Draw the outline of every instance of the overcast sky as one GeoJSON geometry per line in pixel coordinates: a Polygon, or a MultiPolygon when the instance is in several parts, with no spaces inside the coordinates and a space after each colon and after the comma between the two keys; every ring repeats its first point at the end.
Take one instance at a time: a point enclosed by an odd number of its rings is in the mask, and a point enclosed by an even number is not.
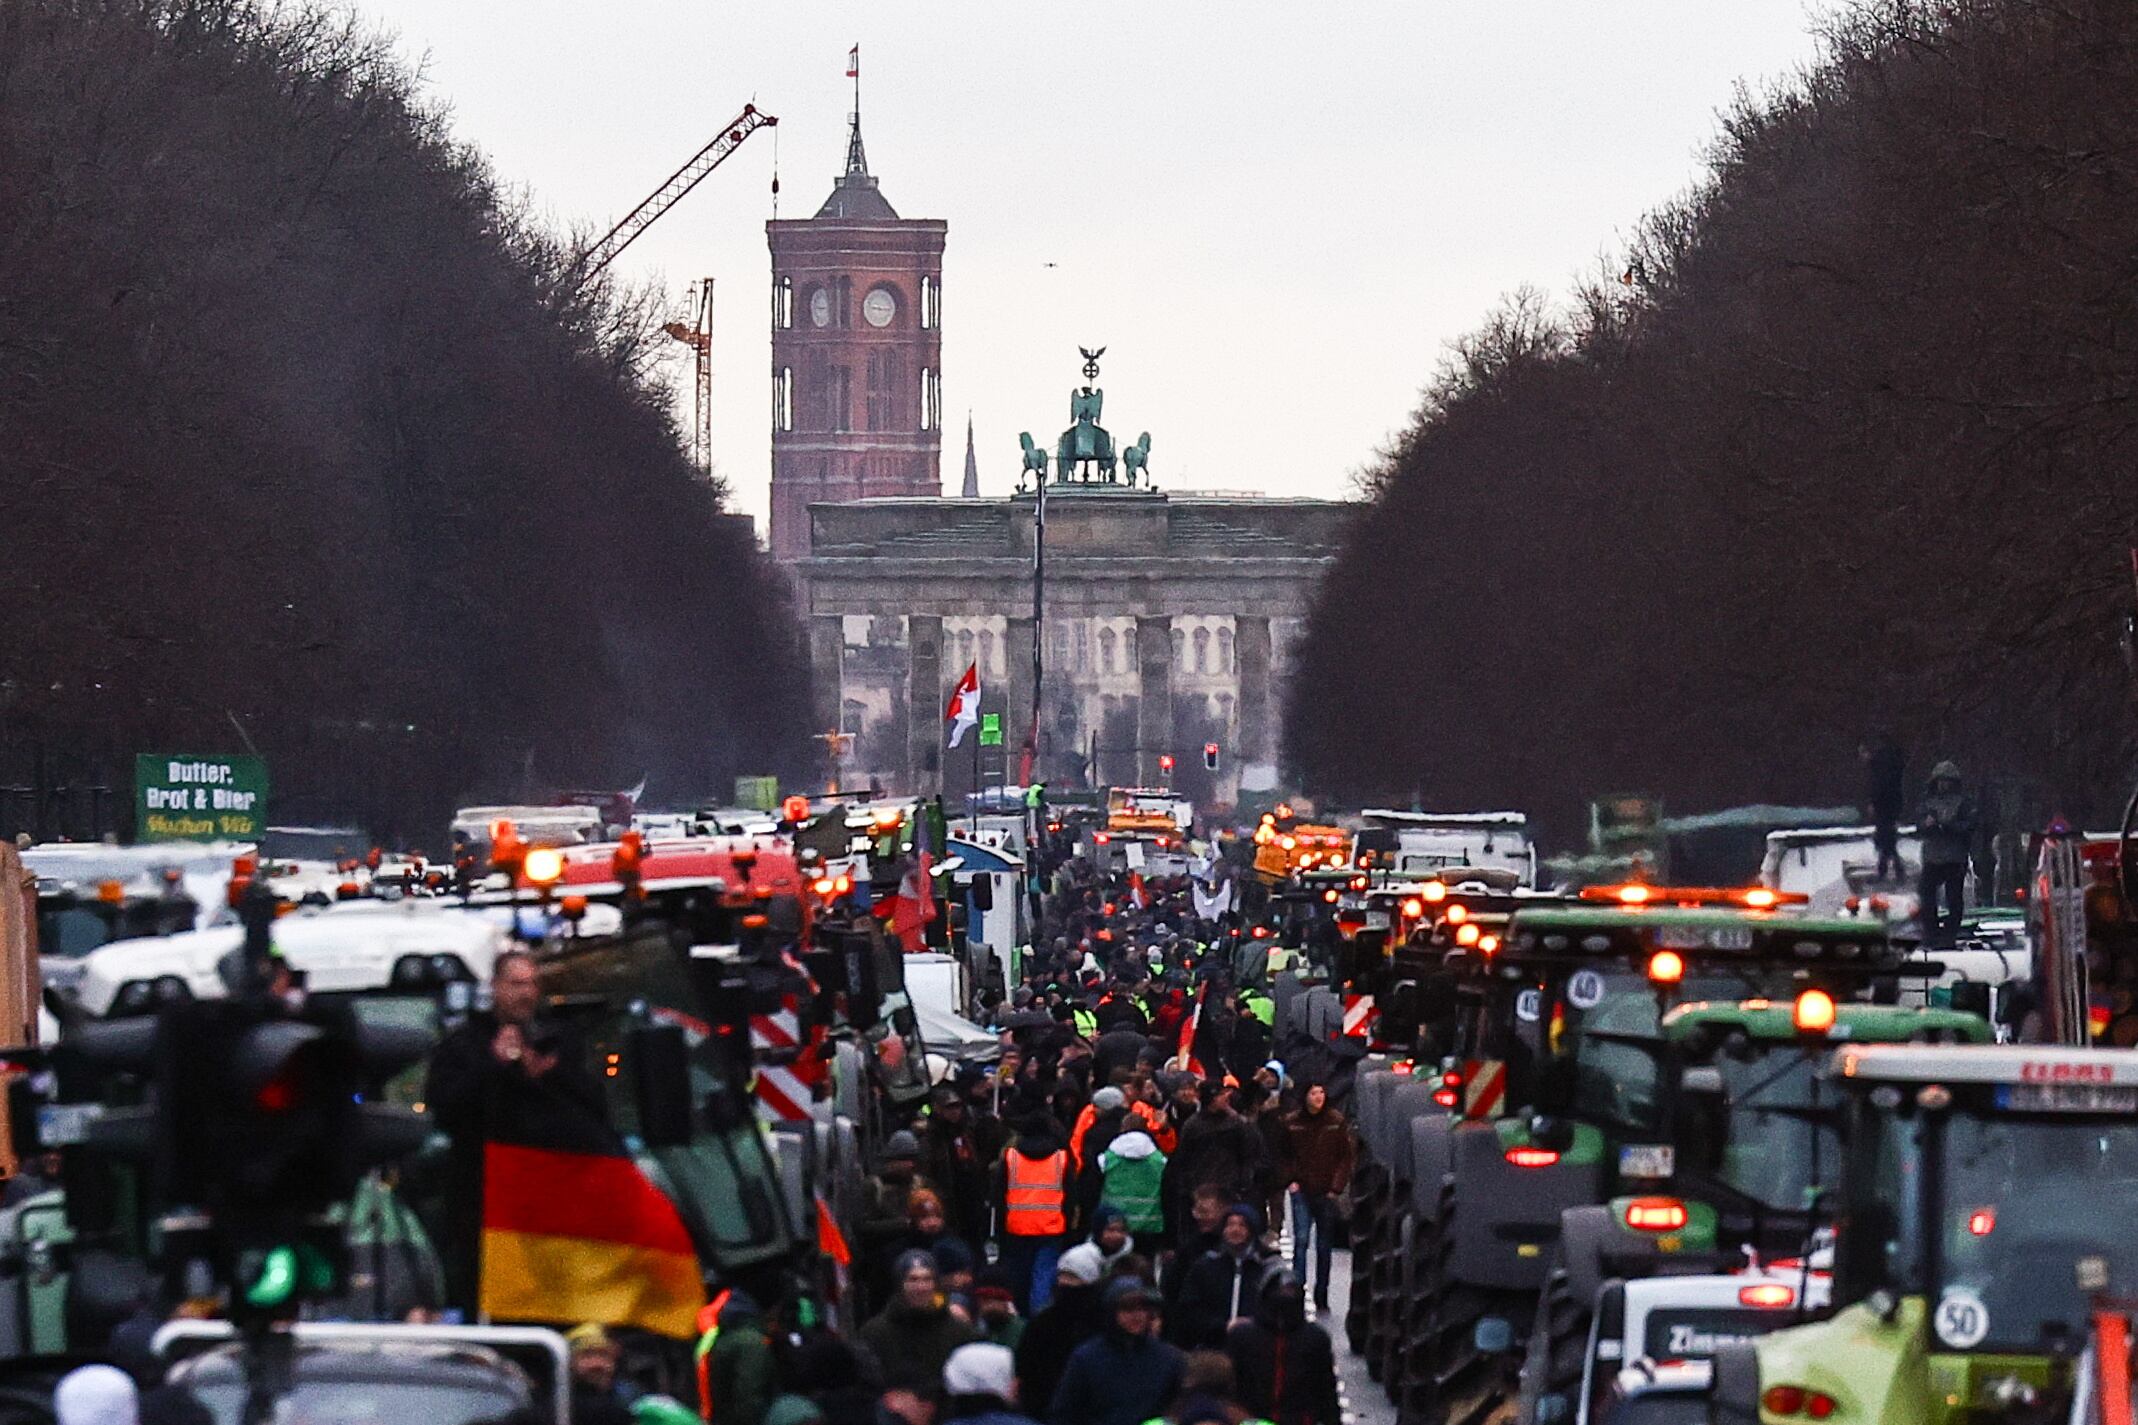
{"type": "MultiPolygon", "coordinates": [[[[397,38],[454,114],[456,131],[557,223],[607,227],[752,100],[782,122],[761,132],[618,260],[627,277],[663,279],[681,310],[691,280],[716,277],[714,458],[762,530],[768,465],[769,263],[764,234],[776,157],[783,218],[811,215],[842,165],[851,89],[843,74],[849,45],[861,43],[864,131],[871,167],[900,216],[946,219],[943,482],[957,492],[967,409],[976,423],[983,491],[1000,494],[1014,481],[1020,429],[1051,439],[1065,424],[1079,345],[1105,345],[1106,423],[1124,438],[1148,429],[1160,485],[1334,496],[1406,416],[1446,342],[1471,327],[1498,295],[1526,281],[1562,293],[1650,207],[1684,189],[1736,83],[1772,83],[1808,61],[1823,0],[1231,0],[1088,0],[755,0],[354,0],[397,38]]],[[[688,406],[687,358],[679,345],[671,376],[688,406]]]]}

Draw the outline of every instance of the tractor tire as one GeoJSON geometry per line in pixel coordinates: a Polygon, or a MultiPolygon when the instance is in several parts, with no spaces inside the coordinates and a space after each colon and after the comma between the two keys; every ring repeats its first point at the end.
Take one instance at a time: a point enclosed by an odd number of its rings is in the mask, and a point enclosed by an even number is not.
{"type": "Polygon", "coordinates": [[[1589,1333],[1602,1276],[1602,1242],[1612,1226],[1606,1209],[1587,1207],[1563,1213],[1561,1239],[1555,1248],[1526,1348],[1517,1400],[1516,1425],[1545,1425],[1573,1419],[1585,1366],[1589,1333]],[[1554,1396],[1566,1401],[1563,1413],[1544,1404],[1554,1396]]]}

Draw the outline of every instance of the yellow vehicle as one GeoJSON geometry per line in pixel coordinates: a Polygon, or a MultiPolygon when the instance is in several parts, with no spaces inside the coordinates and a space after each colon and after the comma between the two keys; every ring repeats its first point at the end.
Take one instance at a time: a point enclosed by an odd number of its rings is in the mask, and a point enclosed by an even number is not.
{"type": "Polygon", "coordinates": [[[1337,870],[1350,865],[1354,838],[1348,830],[1334,825],[1296,821],[1285,806],[1264,815],[1254,834],[1256,849],[1254,867],[1259,878],[1271,885],[1281,884],[1299,872],[1318,869],[1337,870]]]}

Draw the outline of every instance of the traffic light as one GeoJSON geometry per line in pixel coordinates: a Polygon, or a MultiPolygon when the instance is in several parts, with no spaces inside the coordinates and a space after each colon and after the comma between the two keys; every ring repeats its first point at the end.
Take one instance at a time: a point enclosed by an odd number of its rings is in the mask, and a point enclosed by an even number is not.
{"type": "Polygon", "coordinates": [[[1214,772],[1219,771],[1220,761],[1220,747],[1216,741],[1205,742],[1203,749],[1203,760],[1206,770],[1214,772]]]}

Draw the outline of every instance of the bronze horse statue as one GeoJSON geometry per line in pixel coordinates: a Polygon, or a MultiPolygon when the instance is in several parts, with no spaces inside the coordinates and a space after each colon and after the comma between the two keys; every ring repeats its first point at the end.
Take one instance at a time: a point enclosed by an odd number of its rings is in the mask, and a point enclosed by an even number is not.
{"type": "Polygon", "coordinates": [[[1145,484],[1149,483],[1147,466],[1151,440],[1150,434],[1146,431],[1140,435],[1137,441],[1123,448],[1121,458],[1125,483],[1132,487],[1136,485],[1139,475],[1143,477],[1145,484]]]}
{"type": "Polygon", "coordinates": [[[1033,475],[1038,483],[1044,483],[1047,471],[1048,457],[1045,451],[1037,446],[1029,432],[1024,432],[1019,434],[1022,451],[1022,475],[1033,475]]]}

